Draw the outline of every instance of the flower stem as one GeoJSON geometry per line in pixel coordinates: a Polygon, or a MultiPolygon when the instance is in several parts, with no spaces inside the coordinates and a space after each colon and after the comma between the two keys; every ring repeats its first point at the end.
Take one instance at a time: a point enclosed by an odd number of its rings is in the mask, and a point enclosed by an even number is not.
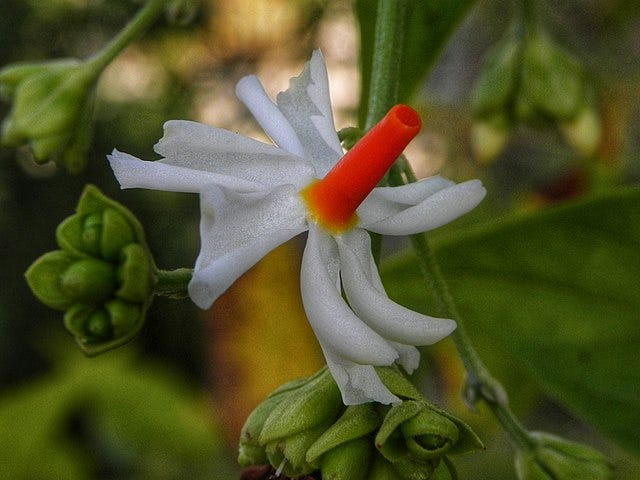
{"type": "Polygon", "coordinates": [[[154,294],[160,296],[176,299],[184,298],[188,297],[188,284],[191,279],[193,274],[193,270],[189,268],[181,268],[169,271],[167,270],[159,270],[156,272],[157,278],[156,284],[154,286],[154,294]]]}
{"type": "Polygon", "coordinates": [[[365,125],[365,131],[371,129],[398,101],[399,79],[398,75],[404,42],[405,25],[409,11],[408,0],[378,0],[376,22],[375,26],[374,55],[372,61],[372,68],[365,125]]]}
{"type": "MultiPolygon", "coordinates": [[[[418,259],[420,270],[425,282],[433,293],[436,300],[437,315],[456,320],[458,325],[456,330],[451,335],[467,373],[467,379],[464,393],[466,402],[472,407],[479,399],[485,401],[501,425],[519,447],[530,448],[534,441],[509,408],[507,395],[503,387],[490,373],[476,352],[467,333],[445,279],[425,234],[410,235],[410,241],[418,259]]],[[[371,87],[367,108],[366,129],[370,128],[398,101],[398,88],[400,79],[398,73],[402,52],[404,27],[408,10],[408,2],[404,0],[379,0],[377,14],[375,34],[375,55],[372,65],[371,87]]],[[[390,170],[387,179],[389,185],[398,186],[413,182],[417,180],[410,166],[402,156],[390,170]]]]}
{"type": "Polygon", "coordinates": [[[95,75],[99,75],[121,52],[125,48],[145,32],[149,28],[162,12],[169,0],[148,0],[144,7],[137,14],[120,32],[116,37],[99,52],[87,61],[95,75]]]}

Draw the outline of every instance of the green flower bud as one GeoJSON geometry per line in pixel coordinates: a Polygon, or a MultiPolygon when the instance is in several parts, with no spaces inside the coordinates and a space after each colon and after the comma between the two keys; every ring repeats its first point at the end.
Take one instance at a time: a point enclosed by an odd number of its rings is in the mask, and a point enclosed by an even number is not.
{"type": "Polygon", "coordinates": [[[88,185],[81,196],[75,214],[68,218],[59,225],[56,234],[57,241],[61,248],[79,256],[88,255],[102,258],[108,261],[119,261],[122,249],[126,246],[135,242],[146,248],[142,226],[132,213],[120,204],[103,195],[95,186],[88,185]]]}
{"type": "Polygon", "coordinates": [[[322,369],[304,383],[293,389],[289,390],[265,421],[259,439],[259,443],[264,446],[269,460],[272,465],[277,467],[285,460],[283,473],[290,476],[308,474],[315,468],[306,461],[306,453],[311,446],[334,422],[344,407],[338,387],[327,369],[322,369]]]}
{"type": "Polygon", "coordinates": [[[516,103],[516,115],[518,119],[526,123],[548,119],[561,120],[574,118],[586,104],[586,79],[579,62],[543,34],[538,31],[527,37],[522,63],[520,89],[516,103]]]}
{"type": "Polygon", "coordinates": [[[70,307],[74,303],[74,299],[62,288],[61,281],[62,274],[76,261],[76,258],[65,251],[57,250],[45,254],[36,260],[25,273],[26,280],[30,288],[38,299],[43,303],[49,307],[58,310],[64,310],[70,307]]]}
{"type": "Polygon", "coordinates": [[[130,340],[140,329],[144,321],[146,311],[152,299],[157,270],[145,243],[143,230],[139,222],[126,208],[103,195],[96,187],[87,186],[80,199],[75,214],[64,221],[57,229],[56,236],[62,250],[47,253],[35,262],[26,272],[27,281],[37,297],[49,307],[65,311],[64,325],[87,355],[95,355],[116,347],[130,340]]]}
{"type": "Polygon", "coordinates": [[[339,480],[367,480],[371,477],[368,474],[368,468],[374,453],[373,440],[371,436],[364,436],[344,443],[338,447],[327,452],[323,455],[320,464],[320,470],[324,479],[339,480]]]}
{"type": "Polygon", "coordinates": [[[140,329],[144,320],[143,308],[141,305],[133,304],[119,300],[112,300],[105,303],[103,307],[81,304],[74,305],[65,312],[64,321],[65,327],[73,336],[86,355],[93,356],[121,345],[129,341],[140,329]]]}
{"type": "Polygon", "coordinates": [[[86,258],[75,262],[60,276],[61,287],[62,291],[75,301],[81,303],[98,304],[107,300],[112,294],[116,287],[116,278],[114,266],[104,261],[92,258],[86,258]]]}
{"type": "Polygon", "coordinates": [[[312,377],[297,379],[284,384],[270,394],[248,417],[241,431],[240,439],[238,463],[242,466],[260,465],[267,462],[267,458],[265,448],[259,441],[265,422],[277,405],[290,393],[303,386],[316,376],[312,377]]]}
{"type": "Polygon", "coordinates": [[[95,70],[88,64],[81,63],[75,60],[56,60],[58,61],[29,64],[17,64],[11,65],[0,71],[0,91],[14,102],[12,110],[2,124],[2,144],[8,146],[16,146],[26,143],[30,144],[36,161],[43,163],[51,158],[62,159],[65,150],[74,143],[76,136],[81,132],[86,138],[86,132],[90,132],[90,122],[85,121],[92,115],[92,90],[97,76],[95,70]]]}
{"type": "Polygon", "coordinates": [[[376,446],[382,455],[391,462],[402,478],[427,479],[436,468],[444,455],[462,453],[483,448],[481,441],[465,423],[446,412],[422,400],[410,400],[393,406],[387,413],[375,439],[376,446]]]}
{"type": "Polygon", "coordinates": [[[614,478],[612,466],[605,456],[596,450],[582,444],[572,442],[544,432],[531,432],[530,437],[535,443],[531,449],[517,451],[515,461],[516,469],[519,480],[606,480],[614,478]]]}
{"type": "Polygon", "coordinates": [[[369,462],[373,453],[373,433],[382,422],[373,403],[349,406],[340,418],[319,437],[307,451],[306,456],[307,462],[319,468],[324,478],[330,478],[336,480],[365,479],[369,462]]]}
{"type": "Polygon", "coordinates": [[[509,107],[516,93],[522,54],[522,48],[520,40],[514,35],[512,30],[505,37],[489,51],[485,62],[472,94],[472,110],[475,117],[480,118],[485,118],[500,114],[505,114],[509,107]]]}

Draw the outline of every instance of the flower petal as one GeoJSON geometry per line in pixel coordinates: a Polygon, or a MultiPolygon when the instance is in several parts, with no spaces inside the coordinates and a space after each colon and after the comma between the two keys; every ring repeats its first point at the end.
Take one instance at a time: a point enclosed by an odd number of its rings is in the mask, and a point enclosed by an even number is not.
{"type": "Polygon", "coordinates": [[[305,157],[315,165],[317,177],[322,178],[344,154],[337,136],[332,114],[326,66],[319,50],[315,50],[310,61],[306,65],[300,76],[291,79],[289,88],[277,95],[277,105],[295,131],[299,140],[306,152],[305,157]]]}
{"type": "Polygon", "coordinates": [[[310,323],[321,345],[342,358],[356,363],[374,365],[391,365],[399,354],[380,336],[359,319],[348,306],[343,299],[340,291],[337,287],[338,269],[336,246],[331,236],[311,224],[309,228],[309,234],[302,261],[301,276],[301,291],[304,308],[310,323]]]}
{"type": "Polygon", "coordinates": [[[201,195],[201,250],[195,265],[194,274],[189,286],[189,292],[193,301],[201,308],[207,308],[240,276],[271,250],[306,229],[305,211],[296,189],[293,185],[284,185],[270,191],[242,193],[214,186],[203,191],[201,195]]]}
{"type": "Polygon", "coordinates": [[[385,404],[396,403],[401,401],[398,397],[392,394],[382,382],[376,372],[372,365],[361,365],[345,359],[336,354],[329,349],[323,348],[324,355],[329,369],[341,392],[344,405],[353,405],[367,403],[373,401],[385,404]]]}
{"type": "Polygon", "coordinates": [[[392,341],[410,345],[430,345],[446,337],[456,328],[455,321],[426,316],[406,308],[390,300],[384,290],[371,253],[370,237],[367,232],[361,229],[354,229],[336,238],[340,256],[342,283],[351,307],[362,320],[383,337],[392,341]]]}
{"type": "Polygon", "coordinates": [[[236,85],[236,94],[248,109],[267,135],[280,147],[290,153],[299,157],[305,157],[305,150],[301,144],[292,126],[275,104],[271,101],[260,82],[255,75],[251,75],[242,78],[236,85]]]}
{"type": "MultiPolygon", "coordinates": [[[[443,188],[433,192],[430,185],[426,184],[424,188],[425,197],[418,203],[405,209],[399,202],[394,206],[380,207],[379,197],[375,197],[375,202],[368,203],[366,199],[358,211],[361,227],[380,234],[397,235],[405,235],[419,233],[437,228],[452,221],[476,207],[485,196],[486,191],[479,180],[471,180],[443,188]],[[397,213],[389,213],[394,208],[401,208],[397,213]]],[[[414,185],[421,185],[421,181],[414,185]]]]}
{"type": "Polygon", "coordinates": [[[114,173],[122,188],[143,188],[167,191],[198,193],[211,184],[219,185],[239,191],[253,191],[264,188],[261,184],[248,180],[212,172],[208,172],[167,164],[160,161],[144,161],[125,153],[115,150],[107,156],[114,173]]]}
{"type": "MultiPolygon", "coordinates": [[[[313,166],[283,149],[225,130],[190,121],[173,120],[165,123],[163,137],[154,147],[156,152],[166,158],[159,162],[205,172],[211,172],[244,180],[271,187],[287,183],[302,187],[310,181],[314,173],[313,166]]],[[[274,118],[273,123],[279,124],[274,118]]]]}

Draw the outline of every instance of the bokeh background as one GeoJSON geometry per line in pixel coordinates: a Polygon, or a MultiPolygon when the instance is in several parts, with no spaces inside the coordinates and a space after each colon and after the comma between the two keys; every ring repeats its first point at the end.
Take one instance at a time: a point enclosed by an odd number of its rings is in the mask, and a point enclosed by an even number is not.
{"type": "MultiPolygon", "coordinates": [[[[95,359],[86,359],[64,332],[60,314],[38,303],[23,280],[24,271],[42,253],[55,249],[55,227],[72,212],[85,183],[92,183],[133,211],[142,221],[157,264],[164,269],[192,266],[198,251],[199,202],[196,195],[143,191],[120,191],[104,157],[114,148],[148,159],[157,158],[151,147],[162,135],[163,121],[178,118],[195,120],[264,139],[232,91],[238,78],[256,72],[271,95],[286,88],[290,77],[297,75],[313,48],[321,48],[327,62],[337,128],[356,125],[359,96],[359,36],[350,1],[341,0],[201,0],[195,17],[187,26],[171,26],[161,19],[142,39],[127,49],[105,72],[99,84],[94,138],[86,171],[74,177],[59,168],[35,165],[26,149],[0,149],[0,445],[0,478],[128,479],[238,478],[235,449],[239,430],[249,411],[275,387],[294,377],[311,374],[323,361],[302,313],[298,293],[299,240],[282,246],[242,278],[209,312],[200,312],[189,302],[155,298],[140,336],[131,344],[95,359]]],[[[482,178],[492,192],[479,210],[438,235],[451,235],[467,226],[516,211],[541,208],[581,196],[595,182],[637,183],[640,177],[640,6],[634,0],[542,2],[542,12],[551,35],[584,63],[600,93],[603,139],[596,155],[587,160],[570,148],[555,128],[517,129],[503,154],[489,165],[476,161],[470,143],[471,116],[470,95],[486,51],[505,32],[513,7],[509,0],[478,2],[454,33],[412,103],[423,113],[425,128],[407,154],[422,177],[441,170],[453,179],[482,178]]],[[[130,0],[3,0],[0,4],[0,66],[17,61],[70,57],[85,58],[100,49],[136,12],[141,3],[130,0]]],[[[470,413],[458,398],[464,374],[450,344],[445,342],[424,354],[428,372],[423,386],[430,396],[470,422],[487,442],[487,451],[457,460],[462,479],[514,479],[511,446],[485,411],[470,413]]],[[[499,358],[494,372],[514,393],[512,402],[529,427],[561,433],[601,448],[618,461],[620,478],[638,478],[639,464],[511,370],[509,358],[499,358]]],[[[403,247],[401,242],[385,244],[386,254],[403,247]]],[[[10,104],[2,103],[0,117],[8,112],[10,104]]]]}

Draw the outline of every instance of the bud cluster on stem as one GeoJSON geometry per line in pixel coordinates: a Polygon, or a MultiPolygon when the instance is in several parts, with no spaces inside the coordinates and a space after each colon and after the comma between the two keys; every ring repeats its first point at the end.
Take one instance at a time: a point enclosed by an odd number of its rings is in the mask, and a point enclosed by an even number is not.
{"type": "Polygon", "coordinates": [[[25,275],[30,288],[43,303],[54,309],[65,311],[64,320],[65,327],[75,338],[78,344],[87,355],[95,355],[120,345],[131,339],[141,327],[151,300],[156,276],[156,269],[145,241],[142,227],[134,215],[121,205],[105,196],[95,187],[90,185],[85,188],[74,214],[59,225],[56,234],[59,250],[46,253],[31,265],[25,275]]]}
{"type": "Polygon", "coordinates": [[[312,377],[287,383],[275,391],[249,416],[242,430],[239,451],[239,463],[245,467],[269,463],[287,476],[294,477],[319,472],[323,478],[338,480],[358,480],[454,478],[450,472],[453,467],[445,459],[447,455],[454,455],[483,448],[479,439],[465,423],[426,401],[395,367],[379,367],[379,375],[385,385],[403,401],[392,406],[374,403],[346,406],[342,403],[339,391],[329,371],[325,367],[312,377]]]}

